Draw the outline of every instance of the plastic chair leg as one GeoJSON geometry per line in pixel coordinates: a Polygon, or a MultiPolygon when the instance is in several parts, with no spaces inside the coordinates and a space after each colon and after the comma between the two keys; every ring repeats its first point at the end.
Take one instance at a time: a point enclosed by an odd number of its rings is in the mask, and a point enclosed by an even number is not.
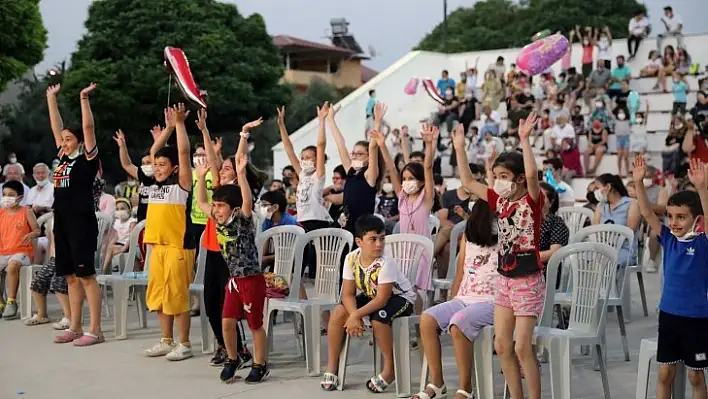
{"type": "Polygon", "coordinates": [[[33,271],[32,266],[25,266],[20,269],[19,289],[18,298],[20,310],[20,315],[21,319],[32,317],[32,293],[30,288],[33,277],[33,271]]]}
{"type": "Polygon", "coordinates": [[[651,366],[651,360],[656,354],[656,343],[646,339],[642,339],[640,346],[640,350],[638,362],[638,369],[636,387],[636,392],[635,399],[646,399],[648,394],[649,375],[651,366]]]}
{"type": "Polygon", "coordinates": [[[344,342],[341,349],[339,358],[338,375],[339,385],[337,386],[337,390],[342,391],[344,386],[346,374],[346,370],[348,353],[350,338],[348,334],[345,334],[344,342]]]}
{"type": "Polygon", "coordinates": [[[602,345],[597,344],[599,345],[595,345],[595,350],[600,366],[600,371],[605,399],[611,399],[609,387],[609,382],[607,374],[607,365],[603,354],[603,350],[602,345]]]}
{"type": "Polygon", "coordinates": [[[493,375],[493,352],[494,336],[493,327],[488,327],[483,328],[473,344],[474,360],[474,377],[476,382],[478,398],[495,398],[493,375]]]}
{"type": "Polygon", "coordinates": [[[410,319],[405,317],[403,318],[395,319],[392,324],[393,342],[394,371],[397,397],[402,398],[406,398],[412,396],[411,358],[410,353],[410,319]]]}
{"type": "Polygon", "coordinates": [[[199,292],[200,306],[200,326],[201,332],[202,354],[208,354],[213,353],[215,349],[214,344],[215,339],[207,316],[204,301],[204,297],[203,292],[199,292]]]}
{"type": "Polygon", "coordinates": [[[427,358],[424,354],[424,351],[420,350],[423,354],[423,359],[421,365],[421,372],[419,388],[419,392],[425,391],[424,390],[428,382],[429,374],[428,363],[427,358]]]}
{"type": "Polygon", "coordinates": [[[620,330],[625,359],[625,361],[630,361],[630,358],[627,337],[626,328],[624,319],[623,314],[623,306],[616,306],[616,311],[618,319],[619,328],[620,330]]]}
{"type": "Polygon", "coordinates": [[[320,317],[318,316],[319,306],[315,305],[307,306],[303,309],[303,332],[305,355],[307,374],[311,376],[316,376],[320,374],[320,317]]]}
{"type": "Polygon", "coordinates": [[[550,360],[549,364],[552,394],[552,398],[557,399],[571,398],[571,373],[570,350],[570,340],[561,338],[555,338],[550,341],[548,350],[550,360]]]}
{"type": "Polygon", "coordinates": [[[645,288],[644,283],[643,276],[642,272],[638,272],[637,275],[637,280],[639,288],[642,305],[643,312],[645,317],[648,317],[648,309],[645,288]]]}
{"type": "Polygon", "coordinates": [[[115,334],[117,340],[127,339],[127,318],[129,286],[123,280],[116,280],[112,283],[114,294],[114,304],[113,302],[114,312],[115,334]]]}

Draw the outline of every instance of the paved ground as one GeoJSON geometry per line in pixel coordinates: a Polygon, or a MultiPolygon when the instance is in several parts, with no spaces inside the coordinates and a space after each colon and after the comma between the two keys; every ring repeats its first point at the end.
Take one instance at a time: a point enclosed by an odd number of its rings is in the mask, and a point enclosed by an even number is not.
{"type": "MultiPolygon", "coordinates": [[[[356,340],[351,350],[345,392],[324,392],[318,387],[319,378],[305,377],[304,362],[273,360],[271,376],[265,383],[255,386],[238,382],[228,386],[218,380],[219,369],[208,366],[210,357],[206,355],[173,364],[163,359],[149,359],[142,356],[140,351],[150,346],[160,337],[155,317],[149,317],[149,329],[137,330],[137,314],[132,307],[129,312],[132,327],[130,339],[118,342],[113,339],[112,322],[104,319],[107,343],[89,348],[75,348],[69,345],[56,345],[52,343],[54,333],[49,326],[26,327],[19,321],[0,321],[0,398],[52,399],[59,398],[83,399],[144,398],[194,399],[243,398],[245,394],[257,394],[261,397],[310,398],[316,399],[337,397],[358,398],[371,397],[363,384],[372,374],[372,352],[366,340],[356,340]]],[[[634,298],[633,303],[633,320],[628,326],[631,362],[624,362],[615,313],[609,315],[608,335],[609,375],[612,398],[626,399],[634,397],[640,339],[656,336],[656,306],[659,295],[657,274],[645,275],[649,298],[650,318],[643,318],[636,283],[636,278],[632,278],[634,298]]],[[[572,362],[573,398],[586,399],[603,397],[599,373],[592,371],[591,358],[579,354],[579,349],[574,349],[572,362]]],[[[279,324],[276,328],[275,351],[295,355],[297,351],[290,325],[279,324]]],[[[449,387],[453,393],[457,386],[455,361],[449,340],[443,340],[445,373],[449,387]]],[[[503,382],[498,363],[494,362],[497,397],[501,397],[503,382]]],[[[199,349],[198,318],[194,318],[192,332],[195,348],[199,349]]],[[[544,365],[544,398],[550,398],[548,374],[544,365]]],[[[417,383],[420,366],[417,356],[413,356],[414,383],[417,383]]],[[[51,308],[53,315],[58,316],[58,308],[55,302],[51,308]]],[[[323,369],[327,348],[323,341],[323,369]]],[[[392,392],[382,397],[396,397],[392,386],[392,392]]],[[[651,386],[655,384],[653,372],[651,386]]]]}

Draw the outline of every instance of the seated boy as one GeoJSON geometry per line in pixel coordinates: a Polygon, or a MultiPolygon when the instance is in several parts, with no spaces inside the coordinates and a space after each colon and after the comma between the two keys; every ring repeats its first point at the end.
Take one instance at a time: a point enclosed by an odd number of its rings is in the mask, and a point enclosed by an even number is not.
{"type": "Polygon", "coordinates": [[[331,391],[336,389],[339,383],[338,372],[339,355],[343,344],[345,332],[351,336],[361,336],[364,331],[363,317],[368,316],[373,328],[378,347],[381,348],[384,360],[382,373],[370,379],[366,384],[367,389],[375,393],[383,392],[394,380],[392,320],[413,314],[416,295],[411,283],[401,271],[394,259],[384,254],[385,246],[385,226],[383,221],[374,215],[363,215],[355,222],[355,240],[358,248],[346,256],[342,275],[343,279],[340,304],[333,310],[328,326],[328,339],[329,363],[320,385],[324,390],[331,391]]]}
{"type": "Polygon", "coordinates": [[[658,235],[663,251],[664,281],[659,309],[657,361],[660,365],[658,374],[657,399],[670,399],[677,363],[682,362],[688,369],[688,378],[693,388],[693,398],[708,398],[703,370],[708,369],[708,341],[704,338],[708,327],[708,270],[705,259],[708,252],[708,239],[705,234],[697,232],[697,226],[708,211],[708,169],[694,158],[690,163],[689,178],[698,192],[680,191],[670,197],[667,204],[667,216],[668,226],[662,225],[661,221],[651,207],[643,181],[647,167],[643,157],[639,154],[635,159],[633,179],[641,213],[649,225],[653,234],[658,235]]]}
{"type": "MultiPolygon", "coordinates": [[[[20,205],[24,194],[24,185],[18,181],[6,181],[2,187],[2,196],[0,204],[0,274],[8,273],[8,298],[2,314],[3,319],[15,319],[19,317],[16,297],[19,285],[20,267],[29,265],[34,252],[33,240],[39,236],[40,230],[35,216],[30,207],[20,205]]],[[[0,296],[0,308],[2,303],[0,296]]]]}
{"type": "Polygon", "coordinates": [[[228,268],[230,277],[226,287],[222,315],[222,323],[224,342],[228,356],[220,375],[221,380],[225,382],[233,382],[236,371],[244,367],[245,360],[239,354],[237,346],[237,322],[245,317],[251,330],[254,344],[254,357],[251,371],[245,379],[245,383],[259,383],[270,374],[266,363],[268,350],[266,334],[263,324],[263,315],[266,296],[266,282],[258,260],[252,216],[253,198],[246,176],[247,157],[239,153],[236,160],[236,168],[238,185],[224,185],[215,190],[212,196],[212,205],[209,204],[206,193],[206,175],[209,170],[206,166],[198,166],[197,202],[201,210],[212,217],[216,223],[219,246],[228,268]]]}

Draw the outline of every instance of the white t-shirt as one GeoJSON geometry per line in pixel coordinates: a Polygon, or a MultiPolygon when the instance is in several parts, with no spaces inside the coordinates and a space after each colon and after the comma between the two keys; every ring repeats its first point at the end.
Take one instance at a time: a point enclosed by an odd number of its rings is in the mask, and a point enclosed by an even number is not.
{"type": "Polygon", "coordinates": [[[664,22],[668,28],[668,32],[678,32],[679,28],[679,26],[683,24],[683,22],[681,18],[678,14],[674,13],[673,13],[671,18],[664,16],[660,19],[664,22]]]}
{"type": "Polygon", "coordinates": [[[485,113],[480,114],[480,119],[483,125],[484,124],[488,123],[499,124],[500,122],[500,118],[498,112],[493,110],[488,117],[485,113]],[[487,120],[490,119],[489,121],[487,120]]]}
{"type": "Polygon", "coordinates": [[[557,146],[558,144],[559,146],[563,139],[575,139],[575,129],[569,124],[567,123],[563,126],[557,125],[557,124],[552,127],[551,132],[551,137],[555,138],[557,146]]]}
{"type": "Polygon", "coordinates": [[[609,39],[603,38],[604,39],[599,39],[596,45],[598,49],[597,58],[600,60],[613,60],[613,56],[612,45],[609,39]]]}
{"type": "Polygon", "coordinates": [[[654,60],[650,59],[647,61],[644,67],[647,68],[661,68],[663,65],[661,59],[662,58],[658,58],[654,60]]]}
{"type": "Polygon", "coordinates": [[[324,184],[324,177],[319,177],[316,171],[309,175],[301,171],[297,188],[296,200],[297,222],[314,221],[322,221],[333,222],[324,204],[323,194],[324,184]]]}
{"type": "Polygon", "coordinates": [[[560,206],[572,206],[575,201],[575,196],[574,191],[570,185],[563,181],[557,182],[558,187],[566,190],[563,192],[558,192],[559,198],[560,206]]]}
{"type": "Polygon", "coordinates": [[[114,222],[113,228],[117,233],[117,243],[125,245],[129,244],[130,238],[131,232],[132,234],[131,224],[138,222],[135,218],[129,218],[124,221],[117,218],[114,222]]]}
{"type": "Polygon", "coordinates": [[[382,257],[377,259],[370,265],[362,266],[360,255],[361,249],[358,249],[348,254],[345,260],[342,276],[343,280],[348,280],[355,281],[357,287],[357,291],[373,299],[376,297],[378,285],[383,284],[393,283],[393,290],[392,294],[402,296],[412,304],[415,304],[416,296],[411,283],[399,268],[397,263],[390,255],[385,253],[382,257]]]}
{"type": "Polygon", "coordinates": [[[37,185],[31,188],[25,198],[27,204],[31,206],[52,207],[54,198],[54,187],[52,184],[48,184],[41,188],[37,185]]]}
{"type": "Polygon", "coordinates": [[[636,36],[641,35],[646,33],[646,29],[649,25],[649,20],[643,16],[638,22],[635,18],[631,18],[629,22],[629,32],[636,36]]]}

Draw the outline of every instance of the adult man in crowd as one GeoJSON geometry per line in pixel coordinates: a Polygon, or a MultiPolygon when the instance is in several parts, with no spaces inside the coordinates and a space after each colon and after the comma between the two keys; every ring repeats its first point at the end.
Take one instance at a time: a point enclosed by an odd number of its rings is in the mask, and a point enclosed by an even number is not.
{"type": "MultiPolygon", "coordinates": [[[[9,164],[5,166],[5,172],[6,182],[14,180],[22,183],[24,187],[24,192],[28,193],[30,189],[23,181],[23,167],[18,163],[13,164],[9,164]]],[[[27,204],[27,196],[23,196],[21,203],[23,206],[27,204]]],[[[0,185],[0,192],[2,189],[3,185],[0,185]]]]}
{"type": "Polygon", "coordinates": [[[456,84],[453,79],[449,78],[449,74],[447,70],[443,70],[440,78],[437,83],[437,89],[440,96],[444,97],[447,88],[452,88],[453,92],[453,96],[456,88],[456,84]]]}
{"type": "Polygon", "coordinates": [[[43,163],[38,163],[33,168],[33,177],[36,183],[36,185],[30,189],[25,198],[27,204],[32,207],[32,209],[36,216],[40,216],[51,211],[54,199],[54,188],[49,177],[49,167],[43,163]]]}
{"type": "Polygon", "coordinates": [[[683,24],[681,17],[678,14],[674,13],[671,6],[666,6],[664,9],[664,15],[660,20],[664,24],[665,30],[664,34],[659,34],[657,38],[657,46],[659,51],[661,52],[663,48],[662,44],[664,39],[669,36],[673,36],[676,37],[677,43],[677,47],[683,47],[683,36],[682,32],[683,24]]]}
{"type": "Polygon", "coordinates": [[[627,80],[627,81],[631,80],[631,70],[629,66],[625,63],[625,59],[623,55],[619,55],[616,59],[616,66],[611,72],[611,84],[607,92],[610,98],[614,100],[621,92],[621,85],[622,81],[627,80]]]}
{"type": "Polygon", "coordinates": [[[606,90],[611,80],[611,72],[607,69],[605,67],[604,61],[598,60],[596,65],[596,69],[592,71],[588,78],[588,88],[583,95],[586,106],[590,109],[591,102],[597,94],[598,89],[606,90]]]}

